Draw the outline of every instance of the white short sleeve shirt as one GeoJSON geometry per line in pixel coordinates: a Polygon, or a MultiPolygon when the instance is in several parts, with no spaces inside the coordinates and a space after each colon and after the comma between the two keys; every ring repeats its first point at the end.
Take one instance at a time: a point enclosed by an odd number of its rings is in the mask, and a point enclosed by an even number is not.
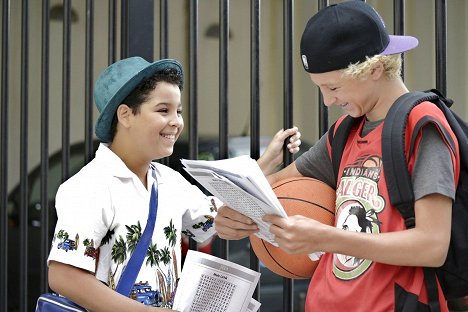
{"type": "Polygon", "coordinates": [[[217,208],[222,204],[217,199],[207,196],[195,186],[189,183],[182,175],[168,167],[158,163],[152,163],[147,175],[147,190],[136,175],[128,169],[121,159],[110,150],[105,144],[101,144],[94,159],[75,175],[61,185],[56,196],[56,206],[58,219],[48,260],[61,262],[93,272],[98,279],[115,289],[121,274],[146,225],[148,214],[151,187],[155,181],[152,174],[154,169],[157,179],[158,201],[157,217],[153,236],[147,254],[131,294],[132,298],[149,305],[171,307],[181,267],[181,234],[185,233],[200,243],[215,234],[213,223],[217,208]]]}

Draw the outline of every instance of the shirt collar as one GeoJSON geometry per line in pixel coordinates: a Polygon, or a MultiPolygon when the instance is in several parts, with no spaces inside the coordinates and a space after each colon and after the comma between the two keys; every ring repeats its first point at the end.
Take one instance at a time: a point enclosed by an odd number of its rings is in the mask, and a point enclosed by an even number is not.
{"type": "Polygon", "coordinates": [[[120,157],[119,157],[111,150],[109,148],[107,143],[100,143],[100,144],[96,153],[96,158],[101,162],[103,162],[106,167],[110,169],[112,174],[116,177],[123,178],[133,178],[135,175],[125,164],[120,157]]]}
{"type": "MultiPolygon", "coordinates": [[[[134,178],[135,174],[127,167],[120,157],[119,157],[111,150],[109,148],[107,143],[100,143],[95,157],[105,164],[105,166],[109,168],[114,176],[120,178],[134,178]]],[[[147,176],[148,185],[152,185],[155,180],[153,177],[153,170],[157,177],[158,184],[162,182],[161,174],[157,167],[156,163],[150,163],[147,176]]]]}

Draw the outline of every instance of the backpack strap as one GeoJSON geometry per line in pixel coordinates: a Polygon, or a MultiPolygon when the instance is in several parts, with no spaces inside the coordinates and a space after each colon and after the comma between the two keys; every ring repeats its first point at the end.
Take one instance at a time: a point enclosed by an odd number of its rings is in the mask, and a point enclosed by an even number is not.
{"type": "MultiPolygon", "coordinates": [[[[433,102],[444,114],[452,129],[456,135],[463,133],[462,137],[468,140],[465,132],[468,128],[463,121],[449,109],[453,102],[442,96],[439,91],[432,89],[433,90],[422,92],[412,92],[402,95],[392,106],[386,116],[382,136],[382,158],[389,195],[392,205],[396,207],[404,218],[406,227],[409,228],[415,227],[414,196],[411,178],[409,173],[405,150],[405,138],[407,121],[411,110],[417,105],[425,101],[433,102]]],[[[423,267],[426,288],[428,295],[428,304],[431,311],[440,311],[440,305],[438,293],[438,285],[434,268],[423,267]]],[[[437,124],[441,134],[456,154],[455,145],[451,136],[434,118],[428,116],[420,119],[414,127],[411,138],[409,156],[411,154],[415,144],[416,137],[423,126],[430,122],[437,124]]],[[[459,142],[460,154],[462,153],[462,142],[459,142]]],[[[467,149],[464,145],[463,149],[467,149]]]]}
{"type": "Polygon", "coordinates": [[[428,91],[430,91],[438,96],[438,100],[432,103],[437,105],[443,112],[449,124],[451,129],[457,138],[460,156],[460,167],[468,167],[468,126],[466,122],[449,108],[453,105],[453,100],[445,97],[436,89],[432,89],[428,91]]]}
{"type": "Polygon", "coordinates": [[[404,94],[397,99],[390,109],[385,118],[382,135],[382,158],[385,174],[387,187],[392,205],[397,208],[403,217],[407,228],[411,228],[415,226],[414,204],[414,196],[412,183],[408,167],[405,150],[405,132],[409,114],[414,107],[424,101],[435,101],[439,98],[436,94],[416,91],[404,94]]]}
{"type": "MultiPolygon", "coordinates": [[[[443,112],[455,135],[465,138],[466,142],[459,142],[460,153],[462,154],[462,148],[468,156],[468,145],[463,143],[468,143],[468,139],[466,135],[468,127],[463,121],[449,109],[453,101],[442,96],[439,91],[434,89],[427,91],[418,91],[406,93],[397,99],[390,109],[385,119],[382,136],[382,157],[388,191],[391,203],[399,210],[405,220],[406,227],[411,228],[415,226],[414,213],[414,194],[405,151],[405,136],[407,123],[410,112],[415,106],[425,101],[433,102],[443,112]]],[[[417,123],[413,131],[413,137],[411,138],[410,153],[411,154],[417,134],[423,126],[430,122],[438,123],[429,116],[417,123]]],[[[455,151],[455,145],[452,138],[443,127],[439,125],[439,130],[451,148],[455,151]]]]}
{"type": "Polygon", "coordinates": [[[331,149],[331,159],[336,183],[338,183],[339,170],[343,153],[347,140],[349,134],[354,125],[360,122],[361,118],[354,118],[348,115],[333,124],[328,131],[328,139],[331,149]]]}
{"type": "Polygon", "coordinates": [[[437,312],[441,311],[438,292],[438,285],[436,277],[436,273],[435,268],[429,267],[423,267],[424,276],[426,287],[428,298],[428,305],[431,312],[437,312]]]}

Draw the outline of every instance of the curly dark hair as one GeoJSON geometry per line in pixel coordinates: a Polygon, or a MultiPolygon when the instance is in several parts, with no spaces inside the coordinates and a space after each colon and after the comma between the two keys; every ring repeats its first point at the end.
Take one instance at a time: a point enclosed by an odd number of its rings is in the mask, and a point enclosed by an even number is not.
{"type": "MultiPolygon", "coordinates": [[[[178,86],[181,91],[183,90],[183,77],[180,72],[173,68],[168,68],[158,72],[139,83],[135,88],[121,103],[124,103],[132,109],[132,113],[135,115],[140,113],[140,108],[141,104],[145,102],[148,98],[149,94],[154,90],[159,82],[166,82],[178,86]]],[[[111,126],[112,140],[114,137],[116,132],[117,124],[117,118],[115,113],[111,126]]]]}

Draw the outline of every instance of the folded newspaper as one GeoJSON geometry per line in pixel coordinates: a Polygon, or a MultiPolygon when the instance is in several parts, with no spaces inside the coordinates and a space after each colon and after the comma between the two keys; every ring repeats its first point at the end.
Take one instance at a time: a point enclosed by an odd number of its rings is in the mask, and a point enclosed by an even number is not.
{"type": "Polygon", "coordinates": [[[257,285],[260,275],[260,273],[244,267],[238,264],[197,251],[189,250],[186,257],[174,301],[173,310],[184,312],[201,312],[212,311],[235,312],[255,312],[260,308],[260,303],[251,297],[257,285]]]}
{"type": "Polygon", "coordinates": [[[268,231],[271,224],[262,220],[262,217],[267,214],[275,214],[283,217],[287,217],[287,215],[263,173],[255,160],[246,155],[233,158],[213,161],[199,160],[181,160],[185,170],[210,193],[221,200],[224,204],[237,211],[251,218],[259,226],[259,231],[256,235],[261,238],[276,246],[278,245],[274,240],[274,236],[268,231]]]}

